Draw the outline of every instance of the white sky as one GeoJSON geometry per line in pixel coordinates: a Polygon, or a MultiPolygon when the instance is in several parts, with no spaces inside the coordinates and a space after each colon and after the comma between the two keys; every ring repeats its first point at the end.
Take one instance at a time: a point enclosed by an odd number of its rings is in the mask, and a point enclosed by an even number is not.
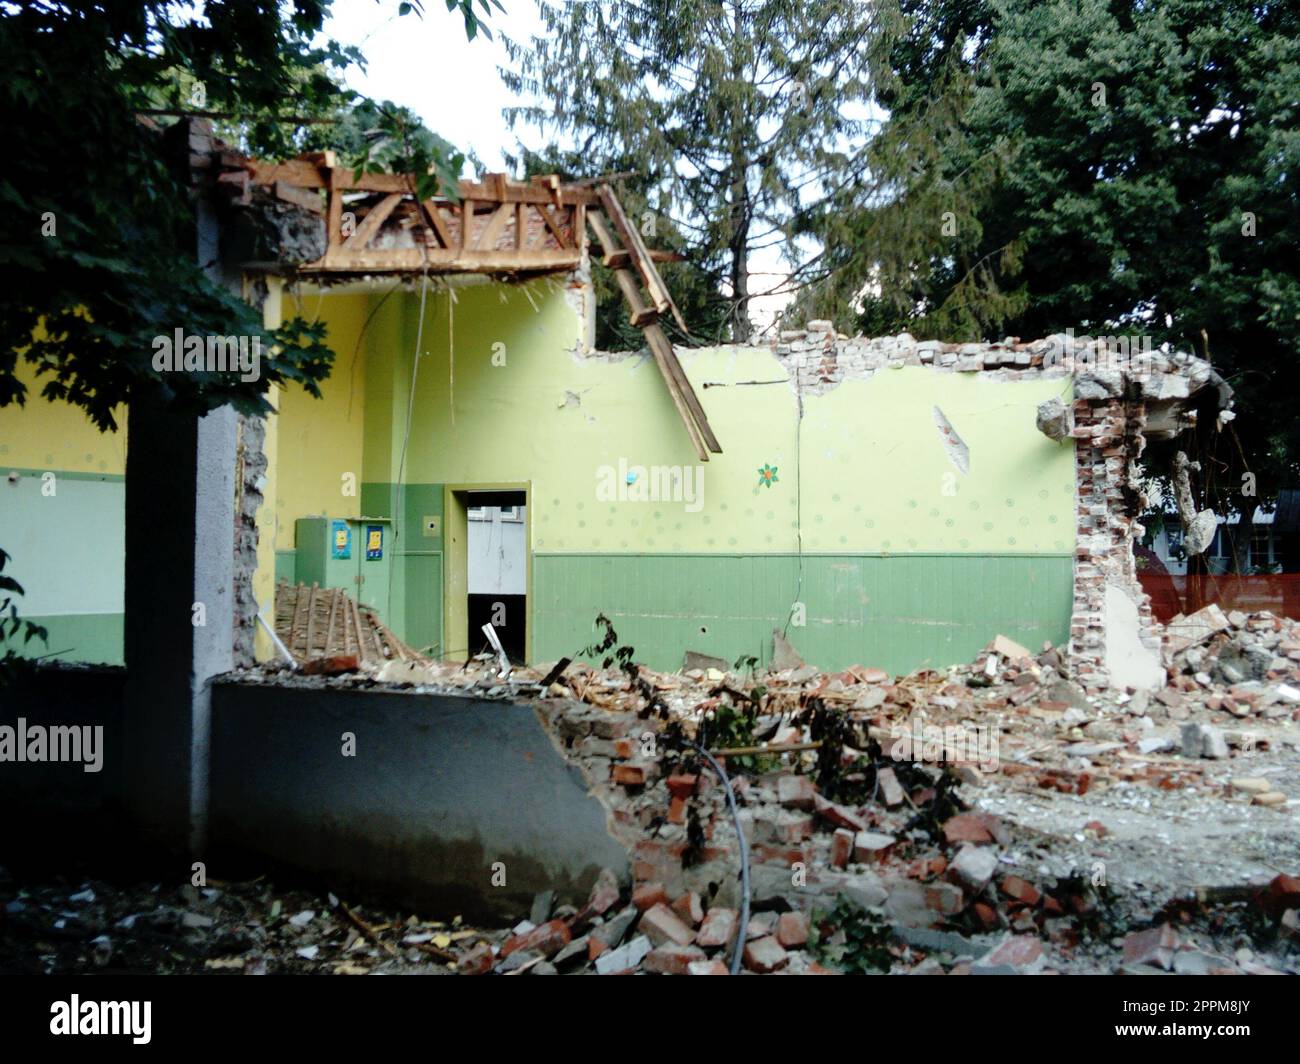
{"type": "MultiPolygon", "coordinates": [[[[501,0],[506,13],[494,12],[488,23],[495,39],[466,39],[460,12],[448,12],[442,0],[426,0],[423,17],[397,15],[398,0],[335,0],[325,31],[333,40],[358,47],[367,59],[366,71],[350,68],[345,79],[349,87],[373,99],[391,101],[409,107],[432,129],[468,155],[472,152],[490,172],[506,170],[504,152],[516,150],[519,142],[540,149],[547,139],[534,128],[520,124],[513,132],[504,118],[503,108],[519,102],[501,81],[497,68],[508,63],[500,38],[502,32],[521,42],[542,31],[535,0],[501,0]]],[[[751,256],[751,289],[760,291],[776,284],[787,272],[777,248],[760,249],[751,256]]],[[[750,315],[761,330],[789,298],[779,296],[754,299],[750,315]]]]}
{"type": "MultiPolygon", "coordinates": [[[[481,36],[468,42],[459,12],[447,12],[443,0],[427,0],[423,16],[397,16],[397,0],[335,0],[325,33],[344,44],[357,46],[367,58],[367,72],[352,67],[346,78],[349,87],[369,97],[403,104],[417,113],[426,125],[464,152],[473,151],[489,170],[505,170],[503,151],[514,149],[518,141],[503,118],[502,109],[516,102],[501,81],[496,69],[507,62],[499,31],[507,31],[513,39],[525,40],[541,30],[534,0],[502,0],[507,13],[494,12],[488,23],[495,40],[489,41],[481,36]]],[[[540,147],[542,139],[535,130],[519,127],[520,138],[533,147],[540,147]]]]}

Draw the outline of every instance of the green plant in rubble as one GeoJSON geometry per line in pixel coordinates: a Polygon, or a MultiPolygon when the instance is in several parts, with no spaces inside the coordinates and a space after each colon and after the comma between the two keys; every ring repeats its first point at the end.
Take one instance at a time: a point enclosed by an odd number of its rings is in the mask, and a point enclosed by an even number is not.
{"type": "MultiPolygon", "coordinates": [[[[706,717],[701,727],[700,742],[708,749],[719,750],[755,746],[756,742],[754,734],[756,715],[754,708],[741,708],[726,703],[719,706],[706,717]]],[[[777,759],[774,755],[745,754],[741,755],[727,755],[727,768],[752,773],[760,773],[768,771],[775,766],[777,759]]]]}
{"type": "Polygon", "coordinates": [[[808,947],[820,961],[847,974],[880,974],[889,972],[892,961],[888,948],[890,930],[882,915],[873,910],[866,909],[842,895],[830,912],[814,911],[808,947]]]}

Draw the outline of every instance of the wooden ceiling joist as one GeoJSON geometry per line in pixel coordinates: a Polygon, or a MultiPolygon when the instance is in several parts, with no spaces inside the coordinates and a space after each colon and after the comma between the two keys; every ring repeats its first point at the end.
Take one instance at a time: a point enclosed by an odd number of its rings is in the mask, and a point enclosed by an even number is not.
{"type": "Polygon", "coordinates": [[[321,259],[298,267],[301,274],[352,276],[388,273],[479,273],[520,276],[567,272],[581,267],[587,247],[587,226],[594,232],[604,265],[611,268],[628,307],[631,324],[641,329],[700,461],[722,448],[659,320],[669,314],[684,332],[690,331],[654,263],[678,259],[674,254],[648,249],[609,184],[565,184],[552,174],[516,183],[503,174],[488,174],[480,181],[460,180],[456,197],[419,198],[414,174],[359,173],[338,163],[334,153],[327,150],[281,163],[267,163],[222,151],[220,178],[246,196],[249,186],[265,186],[279,199],[325,216],[326,247],[321,259]]]}

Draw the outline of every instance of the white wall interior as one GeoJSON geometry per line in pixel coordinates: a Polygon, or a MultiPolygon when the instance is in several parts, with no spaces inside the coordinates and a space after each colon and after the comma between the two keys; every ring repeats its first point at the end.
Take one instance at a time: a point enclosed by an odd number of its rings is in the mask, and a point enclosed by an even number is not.
{"type": "Polygon", "coordinates": [[[526,506],[501,508],[496,506],[474,507],[471,496],[468,525],[468,589],[470,594],[526,595],[526,506]]]}

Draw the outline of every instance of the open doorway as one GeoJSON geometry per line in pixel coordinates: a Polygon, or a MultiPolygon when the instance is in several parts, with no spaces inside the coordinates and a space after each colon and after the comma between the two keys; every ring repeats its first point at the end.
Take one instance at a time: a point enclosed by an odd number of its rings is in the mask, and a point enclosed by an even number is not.
{"type": "Polygon", "coordinates": [[[528,495],[524,486],[454,486],[447,488],[448,515],[446,629],[450,656],[458,658],[492,650],[482,626],[491,623],[510,661],[520,664],[529,657],[528,596],[530,573],[528,495]]]}

